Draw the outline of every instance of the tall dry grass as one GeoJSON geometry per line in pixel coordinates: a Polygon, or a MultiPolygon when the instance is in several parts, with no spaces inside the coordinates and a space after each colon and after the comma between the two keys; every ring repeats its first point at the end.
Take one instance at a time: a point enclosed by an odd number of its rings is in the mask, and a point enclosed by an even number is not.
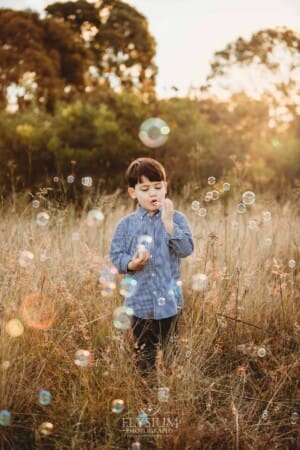
{"type": "Polygon", "coordinates": [[[97,205],[104,213],[104,221],[98,226],[87,226],[85,210],[80,217],[71,206],[61,209],[46,201],[37,210],[30,205],[3,209],[1,216],[0,244],[1,340],[1,381],[0,410],[8,410],[11,414],[10,425],[0,427],[1,449],[101,449],[105,450],[138,448],[138,440],[142,450],[155,449],[169,450],[198,449],[300,449],[299,426],[300,422],[299,357],[300,318],[299,307],[299,214],[291,202],[284,205],[259,201],[244,214],[238,216],[233,202],[225,206],[221,200],[208,205],[207,217],[200,217],[187,202],[177,199],[174,205],[187,215],[194,235],[196,251],[182,263],[182,279],[185,301],[177,338],[157,365],[157,384],[148,383],[137,373],[132,355],[132,340],[129,330],[117,330],[113,325],[113,310],[123,302],[117,288],[111,296],[104,295],[98,279],[101,267],[108,262],[109,245],[116,223],[133,208],[116,196],[98,198],[97,205]],[[36,324],[45,319],[50,319],[40,327],[30,325],[24,315],[24,299],[33,294],[35,306],[31,311],[36,324]],[[79,348],[91,351],[92,359],[86,368],[74,365],[74,355],[79,348]],[[14,338],[7,332],[7,322],[16,317],[24,324],[24,333],[14,338]],[[46,207],[50,217],[48,226],[37,226],[35,215],[46,207]],[[140,412],[148,414],[149,422],[146,435],[139,435],[146,427],[137,427],[136,418],[140,412]],[[22,250],[33,252],[34,260],[26,267],[21,267],[18,261],[22,250]],[[52,401],[46,407],[38,403],[40,389],[51,391],[52,401]],[[206,274],[207,280],[200,289],[194,289],[193,278],[194,274],[206,274]],[[113,399],[123,399],[125,407],[119,415],[111,411],[113,399]],[[158,401],[157,387],[169,387],[169,401],[158,401]],[[46,435],[39,431],[42,422],[50,422],[54,429],[46,435]],[[263,222],[262,214],[267,209],[273,214],[270,222],[263,222]],[[256,220],[256,229],[249,229],[248,219],[256,220]],[[297,261],[294,269],[289,268],[290,259],[297,261]]]}

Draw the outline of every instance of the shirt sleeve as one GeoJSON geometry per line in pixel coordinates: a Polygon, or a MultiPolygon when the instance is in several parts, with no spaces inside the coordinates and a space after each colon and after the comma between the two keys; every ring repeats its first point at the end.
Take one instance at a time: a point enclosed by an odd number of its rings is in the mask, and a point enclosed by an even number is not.
{"type": "Polygon", "coordinates": [[[175,211],[173,216],[174,224],[174,229],[172,234],[166,233],[167,235],[168,245],[173,248],[178,257],[182,258],[188,256],[193,252],[194,248],[194,244],[192,234],[186,218],[182,213],[175,211]]]}
{"type": "Polygon", "coordinates": [[[126,252],[126,234],[127,222],[124,218],[118,225],[113,236],[111,244],[110,252],[109,254],[111,262],[115,265],[119,272],[120,273],[128,273],[128,267],[127,269],[128,264],[131,259],[131,255],[126,252]]]}

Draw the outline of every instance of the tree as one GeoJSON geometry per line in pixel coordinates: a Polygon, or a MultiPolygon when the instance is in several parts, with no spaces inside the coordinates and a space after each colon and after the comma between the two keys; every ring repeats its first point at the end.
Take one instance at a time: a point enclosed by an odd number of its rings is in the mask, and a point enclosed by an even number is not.
{"type": "Polygon", "coordinates": [[[157,69],[153,61],[155,54],[155,41],[149,32],[146,18],[133,7],[119,0],[104,0],[100,2],[90,3],[85,0],[78,0],[77,2],[55,3],[46,8],[49,17],[56,18],[70,24],[73,30],[80,35],[82,41],[90,51],[89,71],[88,78],[89,89],[102,83],[120,90],[124,88],[132,88],[137,91],[149,95],[153,94],[157,69]]]}
{"type": "Polygon", "coordinates": [[[246,40],[240,37],[234,42],[228,44],[225,49],[215,53],[211,66],[211,71],[207,78],[207,83],[201,89],[208,92],[225,91],[228,95],[243,90],[256,98],[264,96],[269,104],[271,114],[279,119],[288,120],[300,111],[300,33],[296,31],[283,27],[284,28],[268,29],[262,30],[252,35],[250,39],[246,40]]]}
{"type": "Polygon", "coordinates": [[[65,85],[70,85],[79,90],[84,88],[84,74],[87,67],[86,64],[87,50],[82,42],[77,39],[76,34],[71,28],[69,24],[50,18],[43,20],[37,14],[30,11],[14,11],[7,9],[0,9],[0,58],[1,62],[0,73],[0,98],[1,106],[5,108],[10,89],[12,88],[21,108],[33,102],[37,105],[46,105],[47,111],[52,111],[56,99],[63,97],[65,85]]]}

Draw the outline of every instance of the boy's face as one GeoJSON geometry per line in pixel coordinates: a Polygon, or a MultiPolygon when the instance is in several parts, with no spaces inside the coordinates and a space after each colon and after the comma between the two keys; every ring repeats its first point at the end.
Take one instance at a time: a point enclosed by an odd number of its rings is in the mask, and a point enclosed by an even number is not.
{"type": "Polygon", "coordinates": [[[167,190],[167,183],[163,181],[155,181],[151,182],[146,176],[142,176],[140,181],[136,184],[135,188],[129,187],[128,192],[132,199],[137,199],[140,206],[149,212],[153,213],[159,209],[166,194],[167,190]]]}

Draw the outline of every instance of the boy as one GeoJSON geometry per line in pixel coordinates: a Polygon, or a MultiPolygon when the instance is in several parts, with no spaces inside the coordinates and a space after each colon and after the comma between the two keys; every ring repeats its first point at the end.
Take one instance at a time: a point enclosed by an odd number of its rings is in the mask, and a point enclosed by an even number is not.
{"type": "Polygon", "coordinates": [[[135,212],[123,218],[118,225],[112,240],[110,252],[110,259],[120,273],[126,273],[128,278],[133,278],[136,289],[125,295],[125,305],[132,308],[134,312],[132,327],[137,353],[137,363],[143,374],[150,372],[154,369],[158,347],[165,348],[168,342],[171,332],[175,331],[177,323],[177,315],[182,306],[183,301],[180,278],[180,259],[191,254],[193,250],[193,238],[185,216],[174,209],[172,201],[165,197],[167,192],[167,181],[164,167],[155,159],[143,157],[135,160],[130,164],[126,172],[126,179],[128,183],[128,195],[138,202],[135,212]]]}

